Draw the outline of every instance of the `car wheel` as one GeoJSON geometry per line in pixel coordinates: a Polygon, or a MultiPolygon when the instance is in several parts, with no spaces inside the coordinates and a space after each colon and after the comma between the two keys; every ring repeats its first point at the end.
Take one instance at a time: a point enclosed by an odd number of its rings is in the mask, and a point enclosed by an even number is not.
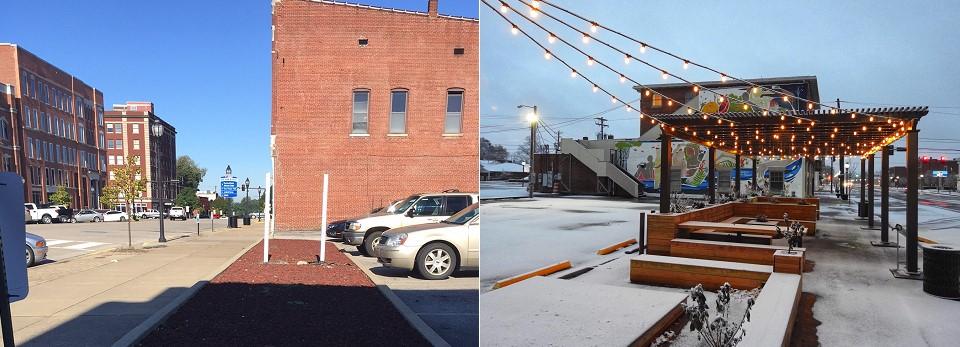
{"type": "Polygon", "coordinates": [[[121,217],[120,216],[119,221],[122,222],[126,221],[126,218],[125,217],[121,217]]]}
{"type": "Polygon", "coordinates": [[[424,278],[430,280],[438,280],[448,278],[454,271],[458,262],[456,253],[454,253],[450,246],[442,243],[434,243],[428,245],[420,250],[417,255],[415,267],[418,273],[424,278]]]}
{"type": "Polygon", "coordinates": [[[95,222],[100,222],[102,221],[100,217],[96,217],[92,220],[95,222]]]}
{"type": "Polygon", "coordinates": [[[363,241],[363,249],[362,253],[367,256],[375,256],[375,249],[383,232],[384,231],[375,231],[366,235],[363,241]]]}
{"type": "Polygon", "coordinates": [[[51,224],[52,222],[52,217],[49,215],[43,215],[41,220],[41,224],[51,224]]]}
{"type": "Polygon", "coordinates": [[[33,265],[35,260],[35,256],[33,251],[30,246],[26,246],[26,266],[28,266],[28,267],[33,265]]]}
{"type": "Polygon", "coordinates": [[[70,223],[77,223],[77,222],[76,218],[71,218],[70,221],[70,223]]]}

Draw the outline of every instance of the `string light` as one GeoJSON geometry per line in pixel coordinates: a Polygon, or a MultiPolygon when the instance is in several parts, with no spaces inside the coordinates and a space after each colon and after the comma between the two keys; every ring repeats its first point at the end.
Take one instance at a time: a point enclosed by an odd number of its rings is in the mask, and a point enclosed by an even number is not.
{"type": "Polygon", "coordinates": [[[618,101],[616,97],[611,97],[611,102],[615,104],[618,101]]]}
{"type": "Polygon", "coordinates": [[[645,94],[645,96],[649,97],[650,95],[650,91],[651,90],[647,89],[644,94],[645,94]]]}
{"type": "Polygon", "coordinates": [[[683,69],[686,70],[690,67],[689,66],[690,62],[688,60],[684,60],[683,65],[683,69]]]}
{"type": "Polygon", "coordinates": [[[726,75],[722,73],[721,72],[720,77],[721,82],[727,82],[727,78],[728,79],[726,75]]]}
{"type": "Polygon", "coordinates": [[[640,48],[639,50],[641,54],[645,53],[646,51],[647,45],[644,43],[640,43],[640,48]]]}
{"type": "Polygon", "coordinates": [[[632,59],[632,57],[628,54],[629,55],[625,55],[624,60],[624,64],[630,64],[630,62],[632,59]]]}
{"type": "Polygon", "coordinates": [[[597,23],[593,22],[592,22],[590,26],[590,30],[592,33],[596,33],[599,27],[597,23]]]}
{"type": "Polygon", "coordinates": [[[693,92],[698,94],[700,89],[698,85],[694,85],[693,88],[693,92]]]}
{"type": "Polygon", "coordinates": [[[592,88],[592,90],[595,94],[598,90],[599,88],[595,83],[592,88]]]}
{"type": "Polygon", "coordinates": [[[531,8],[529,14],[531,18],[537,18],[539,13],[539,9],[535,8],[531,8]]]}
{"type": "Polygon", "coordinates": [[[500,12],[502,13],[506,13],[509,9],[509,7],[505,3],[501,1],[500,12]]]}
{"type": "Polygon", "coordinates": [[[594,59],[592,57],[588,57],[586,63],[588,66],[592,66],[594,63],[594,59]]]}
{"type": "Polygon", "coordinates": [[[661,78],[665,80],[669,78],[669,74],[665,70],[661,70],[661,78]]]}
{"type": "Polygon", "coordinates": [[[626,79],[626,78],[622,73],[619,78],[620,83],[625,83],[626,79]]]}
{"type": "Polygon", "coordinates": [[[545,51],[544,56],[544,57],[546,60],[550,60],[552,56],[552,55],[549,51],[545,51]]]}
{"type": "Polygon", "coordinates": [[[512,24],[511,32],[513,35],[517,35],[519,33],[519,29],[515,23],[513,26],[512,24]]]}
{"type": "Polygon", "coordinates": [[[531,6],[535,8],[540,8],[540,0],[532,0],[531,2],[531,6]]]}
{"type": "Polygon", "coordinates": [[[570,76],[571,78],[575,78],[577,75],[578,74],[576,70],[571,70],[570,76]]]}
{"type": "Polygon", "coordinates": [[[549,33],[547,41],[551,44],[555,43],[557,39],[556,35],[552,34],[554,33],[549,33]]]}
{"type": "Polygon", "coordinates": [[[755,86],[752,89],[752,93],[755,94],[757,94],[759,90],[759,88],[755,86]]]}
{"type": "Polygon", "coordinates": [[[590,36],[589,36],[585,33],[582,34],[582,39],[581,39],[584,44],[585,44],[589,43],[590,39],[590,36]]]}

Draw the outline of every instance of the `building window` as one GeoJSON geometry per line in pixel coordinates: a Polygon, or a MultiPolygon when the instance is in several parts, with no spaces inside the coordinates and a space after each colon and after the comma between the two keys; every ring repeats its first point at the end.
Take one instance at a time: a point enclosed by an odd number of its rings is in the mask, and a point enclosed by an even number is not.
{"type": "Polygon", "coordinates": [[[107,140],[107,149],[114,149],[114,140],[107,140]]]}
{"type": "MultiPolygon", "coordinates": [[[[140,140],[135,140],[137,139],[133,140],[133,149],[135,150],[139,150],[140,148],[140,140]]],[[[134,129],[136,130],[137,128],[135,127],[134,129]]],[[[136,124],[135,125],[136,127],[136,124]]]]}
{"type": "Polygon", "coordinates": [[[106,132],[109,133],[113,133],[114,131],[114,124],[112,123],[107,123],[106,126],[106,132]]]}
{"type": "Polygon", "coordinates": [[[116,165],[115,156],[111,156],[113,155],[109,156],[108,157],[108,165],[116,165]]]}
{"type": "Polygon", "coordinates": [[[132,130],[133,134],[139,134],[140,132],[140,124],[133,124],[132,126],[132,130]]]}
{"type": "Polygon", "coordinates": [[[652,102],[651,107],[654,108],[661,108],[662,106],[663,100],[662,96],[658,94],[654,94],[652,97],[652,102]]]}
{"type": "Polygon", "coordinates": [[[115,175],[114,171],[110,170],[112,171],[109,171],[109,178],[110,180],[114,180],[115,179],[115,175]]]}
{"type": "Polygon", "coordinates": [[[9,140],[10,138],[10,133],[8,129],[7,130],[8,123],[6,119],[4,118],[0,118],[0,139],[5,140],[9,140]]]}
{"type": "Polygon", "coordinates": [[[123,140],[115,140],[115,148],[118,149],[123,149],[123,140]]]}
{"type": "Polygon", "coordinates": [[[368,134],[369,90],[355,90],[353,93],[352,133],[353,134],[368,134]]]}
{"type": "Polygon", "coordinates": [[[28,106],[24,105],[23,107],[24,111],[24,125],[27,129],[31,127],[31,116],[30,118],[31,113],[30,109],[28,106]]]}
{"type": "Polygon", "coordinates": [[[116,156],[116,164],[119,165],[125,165],[124,156],[120,155],[118,156],[116,156]]]}
{"type": "Polygon", "coordinates": [[[395,90],[391,92],[391,111],[389,121],[389,132],[392,134],[402,134],[406,133],[406,124],[407,100],[408,92],[405,90],[395,90]]]}
{"type": "Polygon", "coordinates": [[[123,129],[124,125],[121,123],[117,123],[119,124],[115,124],[114,131],[115,133],[119,134],[123,133],[123,129]]]}
{"type": "Polygon", "coordinates": [[[451,90],[447,92],[447,103],[445,120],[444,125],[444,134],[458,134],[462,133],[462,120],[463,98],[463,90],[451,90]]]}

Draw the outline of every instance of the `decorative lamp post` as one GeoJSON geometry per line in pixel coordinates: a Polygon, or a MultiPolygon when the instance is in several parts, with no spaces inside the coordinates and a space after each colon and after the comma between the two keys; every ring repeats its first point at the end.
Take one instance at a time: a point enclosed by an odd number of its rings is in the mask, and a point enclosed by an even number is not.
{"type": "Polygon", "coordinates": [[[526,114],[526,119],[530,124],[531,133],[530,136],[529,172],[528,176],[529,184],[529,198],[533,198],[534,190],[536,186],[536,176],[534,172],[534,159],[536,144],[536,132],[538,121],[538,117],[537,106],[519,105],[518,104],[517,109],[528,108],[532,109],[532,113],[526,114]]]}

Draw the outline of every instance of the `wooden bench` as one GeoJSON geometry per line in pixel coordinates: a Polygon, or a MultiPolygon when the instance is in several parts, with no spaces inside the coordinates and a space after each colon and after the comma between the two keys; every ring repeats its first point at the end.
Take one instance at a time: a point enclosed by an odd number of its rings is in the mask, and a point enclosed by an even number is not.
{"type": "Polygon", "coordinates": [[[754,306],[751,311],[751,320],[743,325],[747,333],[737,346],[746,347],[789,346],[793,327],[798,310],[802,288],[802,279],[800,275],[780,273],[773,273],[768,278],[758,297],[754,306]]]}
{"type": "Polygon", "coordinates": [[[763,245],[770,245],[772,242],[772,236],[763,235],[740,234],[736,233],[718,232],[713,229],[697,229],[699,230],[690,231],[686,236],[692,239],[714,241],[752,244],[763,245]]]}
{"type": "Polygon", "coordinates": [[[676,226],[681,230],[712,229],[717,232],[740,233],[758,235],[767,235],[772,236],[776,235],[776,227],[772,226],[766,226],[742,224],[697,221],[689,221],[680,223],[676,226]]]}
{"type": "MultiPolygon", "coordinates": [[[[788,247],[768,245],[747,244],[735,242],[729,242],[706,240],[680,239],[675,239],[671,241],[671,248],[670,255],[676,257],[681,257],[738,262],[766,265],[774,265],[774,259],[773,254],[778,250],[786,250],[788,247]]],[[[803,248],[795,248],[795,250],[803,251],[803,248]]]]}
{"type": "Polygon", "coordinates": [[[731,262],[644,254],[631,258],[630,271],[630,281],[633,283],[684,288],[691,288],[701,283],[705,289],[715,290],[725,283],[729,283],[733,287],[739,289],[751,289],[759,287],[764,283],[773,271],[773,266],[731,262]]]}

